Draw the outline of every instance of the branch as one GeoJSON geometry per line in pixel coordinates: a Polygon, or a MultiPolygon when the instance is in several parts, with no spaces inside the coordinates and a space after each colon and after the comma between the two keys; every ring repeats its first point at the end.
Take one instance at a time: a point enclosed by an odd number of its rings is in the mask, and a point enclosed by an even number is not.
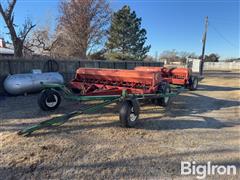
{"type": "MultiPolygon", "coordinates": [[[[2,14],[3,17],[5,16],[5,13],[0,2],[0,12],[2,14]]],[[[5,19],[5,18],[4,19],[5,19]]]]}
{"type": "Polygon", "coordinates": [[[58,43],[58,38],[57,38],[52,42],[51,46],[43,50],[46,50],[51,51],[54,46],[58,43]]]}
{"type": "Polygon", "coordinates": [[[34,32],[33,35],[32,39],[26,42],[26,46],[30,49],[33,48],[37,48],[38,50],[51,52],[54,47],[55,49],[56,44],[59,42],[59,38],[55,38],[53,39],[49,37],[49,33],[48,30],[38,30],[34,32]]]}
{"type": "Polygon", "coordinates": [[[13,12],[14,7],[16,3],[16,0],[14,0],[10,2],[8,0],[8,7],[5,11],[3,8],[2,4],[0,2],[0,13],[1,13],[4,20],[10,33],[11,37],[14,43],[14,41],[15,41],[17,37],[16,32],[14,28],[13,19],[14,21],[14,16],[12,12],[13,12]]]}
{"type": "Polygon", "coordinates": [[[10,18],[12,15],[13,10],[15,6],[17,0],[12,0],[10,3],[8,0],[8,6],[6,10],[4,10],[1,3],[0,4],[0,12],[4,18],[4,20],[7,16],[8,17],[10,18]]]}
{"type": "Polygon", "coordinates": [[[23,29],[24,30],[20,31],[19,36],[20,39],[24,42],[28,34],[36,25],[37,24],[32,24],[31,20],[29,19],[28,18],[25,22],[24,26],[23,24],[23,29]]]}
{"type": "Polygon", "coordinates": [[[24,48],[30,52],[32,53],[35,52],[31,49],[32,45],[29,46],[25,45],[24,44],[24,48]]]}
{"type": "Polygon", "coordinates": [[[10,2],[8,2],[8,7],[6,11],[7,15],[10,16],[11,16],[15,5],[17,0],[13,0],[10,2]]]}
{"type": "Polygon", "coordinates": [[[36,25],[35,23],[34,25],[32,25],[28,28],[23,37],[22,41],[24,42],[28,34],[36,25]]]}

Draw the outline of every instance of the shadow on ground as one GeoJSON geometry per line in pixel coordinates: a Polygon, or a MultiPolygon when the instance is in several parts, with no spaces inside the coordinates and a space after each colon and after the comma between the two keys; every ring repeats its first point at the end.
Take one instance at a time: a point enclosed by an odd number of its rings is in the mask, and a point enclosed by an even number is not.
{"type": "MultiPolygon", "coordinates": [[[[209,112],[223,108],[236,107],[240,106],[240,102],[213,98],[192,92],[188,92],[188,94],[178,96],[173,98],[171,103],[169,107],[165,110],[154,111],[144,110],[140,113],[147,114],[160,114],[159,116],[147,118],[142,118],[140,122],[137,126],[137,128],[147,129],[152,130],[161,130],[180,129],[203,128],[215,128],[215,129],[237,125],[236,123],[228,124],[221,122],[215,118],[211,117],[207,117],[200,114],[209,112]],[[165,117],[168,119],[161,119],[162,117],[161,112],[163,112],[165,117]],[[176,117],[180,117],[183,116],[188,116],[185,118],[179,119],[175,119],[176,117]]],[[[32,107],[31,98],[36,99],[36,95],[31,97],[27,97],[27,101],[28,103],[21,106],[21,104],[15,107],[17,109],[15,113],[6,113],[0,116],[4,121],[1,127],[1,131],[5,131],[18,130],[34,124],[34,122],[27,123],[21,122],[20,124],[8,123],[7,124],[8,120],[21,118],[22,119],[34,118],[41,117],[55,113],[58,114],[70,112],[86,106],[88,104],[81,104],[80,106],[78,102],[67,102],[61,107],[54,112],[41,112],[38,108],[36,111],[37,106],[32,107]],[[32,110],[35,113],[27,113],[27,112],[32,110]],[[17,114],[22,111],[27,111],[25,113],[17,114]]],[[[110,122],[93,125],[68,127],[66,126],[58,127],[60,132],[65,129],[67,131],[72,131],[79,130],[85,128],[89,129],[93,128],[104,127],[118,126],[120,124],[117,122],[110,122]]],[[[104,107],[100,115],[99,112],[94,112],[90,113],[94,118],[94,114],[104,116],[112,115],[112,113],[118,111],[115,105],[110,107],[104,107]]],[[[199,91],[213,91],[211,90],[224,91],[235,90],[234,88],[202,85],[199,91]]],[[[8,97],[1,102],[0,107],[4,101],[8,101],[8,97]]],[[[12,106],[9,103],[8,106],[12,106]]],[[[88,119],[91,120],[92,118],[88,119]]]]}
{"type": "Polygon", "coordinates": [[[240,88],[235,87],[231,87],[217,86],[204,85],[200,85],[202,86],[199,86],[198,91],[231,91],[240,90],[240,88]]]}

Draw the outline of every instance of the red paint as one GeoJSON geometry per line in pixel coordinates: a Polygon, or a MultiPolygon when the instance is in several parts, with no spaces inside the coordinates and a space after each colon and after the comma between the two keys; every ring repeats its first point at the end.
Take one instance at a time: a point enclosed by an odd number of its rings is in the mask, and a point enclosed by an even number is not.
{"type": "Polygon", "coordinates": [[[165,67],[147,67],[139,66],[141,67],[136,67],[135,70],[140,71],[157,72],[161,72],[161,74],[164,80],[168,81],[170,84],[181,85],[187,85],[191,74],[192,74],[191,70],[187,68],[175,68],[169,69],[165,67]]]}
{"type": "Polygon", "coordinates": [[[156,93],[157,89],[161,82],[166,81],[172,84],[183,85],[187,85],[189,77],[191,72],[185,68],[180,68],[170,69],[163,67],[137,67],[133,70],[108,69],[86,68],[79,68],[76,72],[75,79],[70,82],[70,87],[81,91],[81,95],[86,95],[90,96],[99,95],[117,95],[122,93],[122,90],[126,90],[130,94],[145,94],[156,93]]]}
{"type": "Polygon", "coordinates": [[[155,93],[159,84],[162,80],[161,73],[156,71],[155,73],[151,71],[147,72],[132,70],[108,69],[86,68],[79,68],[76,72],[75,79],[69,83],[72,88],[81,90],[81,95],[108,95],[121,94],[124,89],[130,94],[146,94],[155,93]]]}

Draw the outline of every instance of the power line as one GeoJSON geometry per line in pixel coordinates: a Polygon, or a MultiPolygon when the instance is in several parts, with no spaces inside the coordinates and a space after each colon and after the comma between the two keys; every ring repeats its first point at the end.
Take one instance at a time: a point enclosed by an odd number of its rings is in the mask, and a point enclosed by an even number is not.
{"type": "Polygon", "coordinates": [[[237,49],[238,49],[238,46],[233,43],[230,41],[219,31],[217,29],[212,23],[209,23],[209,27],[211,27],[223,40],[233,47],[237,49]]]}
{"type": "Polygon", "coordinates": [[[222,20],[218,19],[215,19],[214,17],[214,22],[217,22],[218,24],[222,24],[235,25],[233,26],[238,25],[239,25],[239,23],[237,19],[236,21],[230,20],[226,20],[220,19],[222,20]]]}

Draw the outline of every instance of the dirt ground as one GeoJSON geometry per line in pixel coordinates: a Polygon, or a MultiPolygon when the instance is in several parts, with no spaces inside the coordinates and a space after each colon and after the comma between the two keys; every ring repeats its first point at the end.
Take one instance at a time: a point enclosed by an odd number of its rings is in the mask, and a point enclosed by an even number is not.
{"type": "Polygon", "coordinates": [[[238,169],[237,176],[210,176],[209,179],[239,179],[240,159],[240,86],[239,73],[232,73],[220,72],[218,73],[209,73],[201,83],[198,91],[185,92],[178,96],[173,98],[169,107],[165,109],[151,105],[141,106],[140,121],[136,128],[126,129],[119,126],[117,109],[113,106],[108,106],[101,112],[76,117],[60,127],[38,131],[29,137],[18,136],[16,132],[23,128],[57,115],[77,109],[81,103],[71,102],[63,102],[58,110],[54,112],[42,112],[37,105],[37,95],[10,97],[0,96],[0,154],[0,179],[125,179],[144,179],[148,178],[155,179],[184,179],[193,177],[180,175],[180,161],[194,161],[198,164],[205,164],[209,161],[218,165],[236,165],[238,169]]]}

